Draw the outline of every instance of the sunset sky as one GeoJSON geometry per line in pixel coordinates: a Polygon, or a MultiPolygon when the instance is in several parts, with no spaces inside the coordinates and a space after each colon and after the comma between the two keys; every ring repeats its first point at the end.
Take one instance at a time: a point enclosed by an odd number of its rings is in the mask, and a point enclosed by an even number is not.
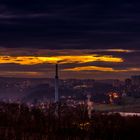
{"type": "Polygon", "coordinates": [[[2,0],[0,3],[0,76],[13,77],[48,77],[50,78],[54,76],[54,64],[58,62],[61,65],[59,66],[61,78],[71,78],[110,79],[114,78],[123,79],[131,76],[132,75],[140,75],[140,9],[139,11],[140,2],[134,2],[132,1],[128,2],[121,0],[112,1],[98,0],[90,1],[66,0],[62,2],[53,0],[49,2],[45,0],[2,0]]]}

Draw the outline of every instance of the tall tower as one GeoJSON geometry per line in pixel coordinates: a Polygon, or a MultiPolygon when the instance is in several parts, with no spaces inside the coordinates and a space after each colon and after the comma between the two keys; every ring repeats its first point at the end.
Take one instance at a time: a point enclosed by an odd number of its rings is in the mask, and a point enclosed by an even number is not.
{"type": "Polygon", "coordinates": [[[59,82],[58,73],[58,64],[56,64],[55,69],[55,103],[59,101],[59,97],[58,86],[59,82]]]}
{"type": "Polygon", "coordinates": [[[93,106],[93,102],[91,100],[91,95],[87,95],[88,100],[87,101],[87,107],[89,119],[91,119],[92,115],[92,110],[94,109],[93,106]]]}

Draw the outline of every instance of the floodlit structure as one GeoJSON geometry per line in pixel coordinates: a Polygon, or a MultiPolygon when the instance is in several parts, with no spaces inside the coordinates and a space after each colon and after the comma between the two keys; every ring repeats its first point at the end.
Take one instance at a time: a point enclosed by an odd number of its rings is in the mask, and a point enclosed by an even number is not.
{"type": "Polygon", "coordinates": [[[58,70],[58,64],[56,64],[55,69],[55,103],[59,102],[59,91],[58,93],[59,83],[58,70]]]}
{"type": "Polygon", "coordinates": [[[91,119],[92,111],[94,109],[93,106],[93,102],[91,100],[91,95],[87,95],[87,107],[89,119],[90,117],[91,119]]]}

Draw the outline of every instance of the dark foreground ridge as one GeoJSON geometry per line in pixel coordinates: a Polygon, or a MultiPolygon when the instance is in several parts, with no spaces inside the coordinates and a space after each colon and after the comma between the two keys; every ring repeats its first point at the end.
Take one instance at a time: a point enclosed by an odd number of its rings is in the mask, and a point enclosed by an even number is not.
{"type": "Polygon", "coordinates": [[[55,115],[55,104],[50,104],[44,109],[34,107],[30,108],[25,105],[21,105],[13,103],[12,104],[6,103],[0,103],[0,140],[94,140],[128,140],[137,139],[139,136],[139,131],[140,117],[136,116],[130,117],[123,117],[118,114],[109,115],[97,112],[94,112],[91,119],[88,118],[87,112],[84,106],[80,105],[75,108],[72,108],[65,105],[60,105],[58,112],[58,116],[55,115]]]}

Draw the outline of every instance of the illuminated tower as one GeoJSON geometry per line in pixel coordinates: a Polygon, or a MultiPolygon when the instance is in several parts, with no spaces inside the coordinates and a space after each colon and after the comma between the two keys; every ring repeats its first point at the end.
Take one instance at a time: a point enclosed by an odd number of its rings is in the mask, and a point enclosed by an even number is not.
{"type": "Polygon", "coordinates": [[[55,71],[55,103],[58,102],[59,102],[59,98],[58,87],[59,78],[58,77],[58,64],[56,64],[55,71]]]}
{"type": "Polygon", "coordinates": [[[87,95],[87,99],[88,97],[87,102],[87,107],[89,119],[91,119],[92,113],[93,108],[94,110],[93,106],[93,102],[91,100],[91,95],[87,95]]]}

